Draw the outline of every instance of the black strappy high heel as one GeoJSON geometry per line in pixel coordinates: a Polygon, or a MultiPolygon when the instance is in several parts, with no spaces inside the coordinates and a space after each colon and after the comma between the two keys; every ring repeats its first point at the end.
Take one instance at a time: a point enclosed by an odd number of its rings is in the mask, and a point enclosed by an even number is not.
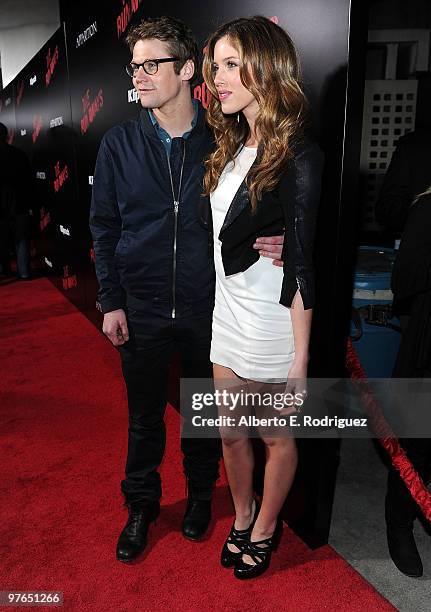
{"type": "Polygon", "coordinates": [[[233,523],[228,537],[224,544],[221,554],[221,566],[228,568],[233,567],[241,558],[245,545],[249,540],[253,528],[260,510],[260,506],[257,500],[254,498],[255,506],[253,520],[247,529],[239,530],[235,528],[235,522],[233,523]],[[232,551],[229,549],[228,544],[234,545],[240,550],[236,551],[232,551]]]}
{"type": "Polygon", "coordinates": [[[235,565],[234,576],[239,579],[247,579],[259,576],[265,572],[269,566],[272,552],[277,550],[281,537],[283,528],[282,519],[277,519],[276,527],[272,536],[264,540],[253,542],[248,539],[244,545],[241,556],[235,565]],[[251,565],[244,562],[242,556],[249,555],[255,564],[251,565]]]}

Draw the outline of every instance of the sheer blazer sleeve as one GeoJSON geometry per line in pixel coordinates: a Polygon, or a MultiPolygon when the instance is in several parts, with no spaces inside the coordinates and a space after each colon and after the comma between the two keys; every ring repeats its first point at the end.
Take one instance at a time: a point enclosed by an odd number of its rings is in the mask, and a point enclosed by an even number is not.
{"type": "Polygon", "coordinates": [[[288,165],[280,181],[278,189],[279,198],[283,213],[285,225],[285,234],[282,258],[284,274],[280,299],[280,304],[290,307],[298,289],[304,303],[304,309],[309,309],[314,306],[315,298],[315,276],[313,260],[313,247],[317,214],[320,197],[323,162],[323,154],[318,145],[312,142],[305,142],[295,147],[293,159],[289,160],[288,165]]]}

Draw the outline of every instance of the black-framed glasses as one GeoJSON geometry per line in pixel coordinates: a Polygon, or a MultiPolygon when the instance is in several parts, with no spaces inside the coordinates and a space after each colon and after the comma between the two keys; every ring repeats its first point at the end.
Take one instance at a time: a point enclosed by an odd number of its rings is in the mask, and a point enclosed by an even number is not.
{"type": "Polygon", "coordinates": [[[137,75],[138,70],[142,67],[146,74],[153,75],[157,73],[159,64],[169,62],[174,62],[180,59],[175,57],[173,58],[149,59],[144,62],[140,64],[132,62],[125,65],[125,69],[127,73],[131,78],[137,75]]]}

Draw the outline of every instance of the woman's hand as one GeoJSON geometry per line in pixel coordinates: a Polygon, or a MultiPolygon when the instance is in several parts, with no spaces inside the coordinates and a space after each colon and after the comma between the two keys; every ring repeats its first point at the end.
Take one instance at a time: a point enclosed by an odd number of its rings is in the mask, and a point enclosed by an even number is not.
{"type": "Polygon", "coordinates": [[[307,379],[308,359],[294,359],[291,367],[288,373],[288,378],[285,391],[286,401],[290,403],[286,408],[281,410],[279,414],[290,414],[295,411],[300,411],[306,399],[307,393],[307,379]]]}

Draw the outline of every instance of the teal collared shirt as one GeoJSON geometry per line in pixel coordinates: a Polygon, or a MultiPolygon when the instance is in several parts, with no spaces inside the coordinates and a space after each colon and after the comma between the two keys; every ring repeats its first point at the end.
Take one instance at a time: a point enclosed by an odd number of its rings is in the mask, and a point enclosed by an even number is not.
{"type": "MultiPolygon", "coordinates": [[[[164,145],[169,156],[170,155],[172,138],[165,129],[160,126],[152,110],[153,109],[147,109],[152,123],[155,128],[160,139],[164,145]]],[[[191,129],[182,135],[182,138],[187,139],[197,122],[198,116],[198,104],[197,100],[193,99],[192,102],[194,110],[194,115],[191,126],[191,129]]]]}

